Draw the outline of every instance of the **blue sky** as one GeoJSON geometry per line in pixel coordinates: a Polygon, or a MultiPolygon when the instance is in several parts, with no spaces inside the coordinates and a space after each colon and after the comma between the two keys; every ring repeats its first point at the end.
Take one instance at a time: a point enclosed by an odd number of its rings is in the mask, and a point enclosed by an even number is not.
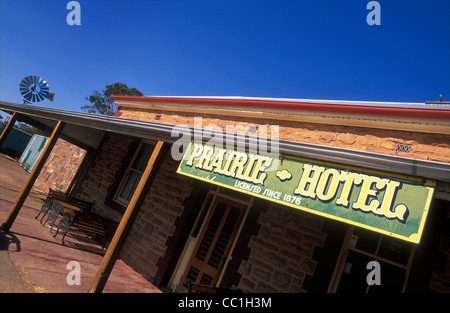
{"type": "Polygon", "coordinates": [[[420,102],[439,99],[441,93],[447,102],[450,98],[450,1],[438,0],[401,0],[380,1],[381,25],[368,26],[367,21],[367,0],[310,0],[222,0],[171,1],[163,0],[80,0],[81,25],[68,26],[66,18],[70,11],[66,9],[67,0],[0,0],[0,100],[23,103],[17,86],[26,75],[37,75],[46,79],[55,95],[54,103],[46,100],[35,105],[79,111],[88,102],[84,99],[95,90],[102,90],[108,83],[123,82],[142,91],[144,95],[179,96],[235,96],[345,100],[420,102]]]}

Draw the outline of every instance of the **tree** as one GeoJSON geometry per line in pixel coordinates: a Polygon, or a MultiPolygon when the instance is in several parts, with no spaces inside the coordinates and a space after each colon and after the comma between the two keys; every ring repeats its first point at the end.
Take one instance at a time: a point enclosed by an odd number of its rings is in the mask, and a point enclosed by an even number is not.
{"type": "Polygon", "coordinates": [[[125,84],[117,82],[113,84],[104,86],[106,89],[101,92],[97,90],[94,91],[94,94],[86,98],[90,103],[90,104],[81,107],[81,109],[89,113],[95,113],[108,115],[112,115],[117,111],[117,106],[114,101],[111,97],[111,95],[120,95],[139,96],[143,96],[142,92],[135,88],[130,88],[125,84]]]}
{"type": "Polygon", "coordinates": [[[48,137],[51,135],[48,131],[41,130],[33,126],[23,123],[18,123],[17,127],[14,128],[16,128],[31,135],[40,135],[48,137]]]}

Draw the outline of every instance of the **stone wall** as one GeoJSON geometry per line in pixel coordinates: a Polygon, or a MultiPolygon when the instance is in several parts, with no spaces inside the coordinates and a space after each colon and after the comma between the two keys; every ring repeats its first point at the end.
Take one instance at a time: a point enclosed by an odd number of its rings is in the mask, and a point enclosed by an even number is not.
{"type": "Polygon", "coordinates": [[[183,202],[191,193],[191,179],[185,176],[176,173],[178,163],[171,158],[169,153],[160,168],[143,205],[138,215],[121,254],[121,259],[134,268],[148,280],[153,281],[158,269],[157,263],[159,259],[165,255],[167,249],[166,242],[174,233],[176,228],[175,222],[182,213],[184,209],[183,202]]]}
{"type": "MultiPolygon", "coordinates": [[[[279,138],[292,141],[345,148],[406,157],[411,158],[450,163],[450,139],[448,135],[425,133],[417,133],[398,130],[388,130],[346,126],[330,125],[274,120],[263,120],[252,118],[245,119],[229,116],[216,116],[204,114],[195,114],[202,117],[202,124],[204,128],[225,130],[228,124],[237,130],[248,134],[253,133],[257,134],[261,126],[274,125],[279,125],[279,138]],[[411,151],[407,153],[395,151],[397,144],[406,145],[411,145],[411,151]]],[[[194,123],[194,118],[191,113],[136,109],[132,108],[120,108],[119,115],[124,118],[138,119],[162,123],[184,125],[191,127],[199,127],[200,125],[194,123]]],[[[270,136],[270,127],[267,127],[270,136]]]]}
{"type": "Polygon", "coordinates": [[[86,150],[78,147],[62,139],[58,139],[39,175],[33,187],[33,188],[48,194],[49,189],[58,190],[63,192],[67,191],[83,159],[86,154],[86,150]]]}
{"type": "MultiPolygon", "coordinates": [[[[148,193],[122,250],[120,258],[142,275],[149,280],[153,280],[158,270],[157,263],[159,258],[164,256],[167,248],[165,243],[175,230],[174,222],[183,212],[183,202],[191,193],[191,179],[176,173],[178,162],[174,161],[168,153],[156,176],[154,181],[148,193]]],[[[121,177],[118,176],[127,156],[131,155],[135,152],[129,150],[136,138],[110,133],[105,138],[102,144],[93,156],[79,184],[75,189],[75,196],[93,202],[93,211],[105,217],[118,221],[122,218],[122,214],[111,207],[110,193],[120,181],[121,177]]]]}
{"type": "Polygon", "coordinates": [[[313,276],[317,261],[312,259],[313,254],[316,247],[323,247],[327,234],[321,231],[323,223],[323,218],[305,213],[299,210],[277,204],[271,203],[266,211],[261,212],[257,222],[261,225],[258,235],[252,237],[248,245],[251,250],[249,258],[241,263],[238,271],[242,276],[237,288],[241,289],[245,292],[270,292],[291,293],[306,292],[302,287],[306,275],[313,276]]]}
{"type": "Polygon", "coordinates": [[[119,135],[112,132],[105,136],[103,141],[99,148],[94,152],[80,180],[80,182],[74,189],[73,195],[82,199],[93,203],[93,211],[101,215],[114,220],[119,221],[122,215],[121,213],[106,206],[104,201],[107,199],[110,186],[115,182],[117,173],[121,167],[124,159],[127,155],[130,144],[134,141],[134,137],[119,135]]]}

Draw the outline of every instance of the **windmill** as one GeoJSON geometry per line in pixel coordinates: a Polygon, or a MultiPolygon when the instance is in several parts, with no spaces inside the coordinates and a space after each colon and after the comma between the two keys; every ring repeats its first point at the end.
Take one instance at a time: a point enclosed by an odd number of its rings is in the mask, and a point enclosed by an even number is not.
{"type": "Polygon", "coordinates": [[[43,100],[46,98],[53,102],[54,93],[50,93],[48,84],[45,80],[40,77],[36,76],[26,76],[21,82],[19,86],[20,92],[24,99],[24,104],[30,104],[33,102],[38,102],[43,100]]]}

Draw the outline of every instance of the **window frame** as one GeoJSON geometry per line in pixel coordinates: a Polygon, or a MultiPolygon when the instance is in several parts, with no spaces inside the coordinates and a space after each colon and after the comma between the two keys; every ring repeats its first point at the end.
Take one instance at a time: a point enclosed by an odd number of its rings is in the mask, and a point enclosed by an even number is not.
{"type": "MultiPolygon", "coordinates": [[[[120,182],[113,195],[112,201],[122,206],[127,207],[130,200],[127,200],[121,197],[121,194],[132,172],[138,172],[142,177],[143,171],[132,168],[133,165],[140,152],[143,145],[148,144],[154,147],[156,146],[156,142],[154,140],[142,139],[139,143],[131,159],[128,164],[126,169],[120,180],[120,182]]],[[[138,184],[140,180],[139,177],[138,184]]],[[[152,152],[153,154],[153,149],[152,152]]]]}

